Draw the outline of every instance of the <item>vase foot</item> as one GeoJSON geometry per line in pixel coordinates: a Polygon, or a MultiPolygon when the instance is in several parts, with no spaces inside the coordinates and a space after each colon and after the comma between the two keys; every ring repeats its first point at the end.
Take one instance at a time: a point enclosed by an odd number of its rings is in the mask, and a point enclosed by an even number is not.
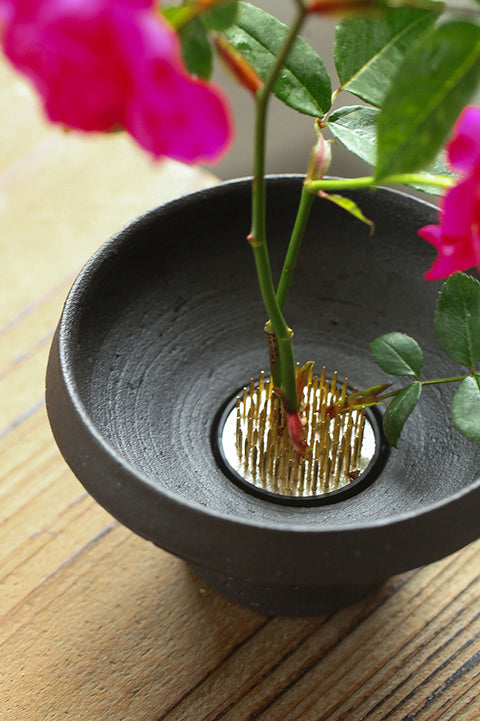
{"type": "Polygon", "coordinates": [[[320,615],[335,612],[364,598],[378,589],[383,583],[363,585],[300,586],[296,585],[268,584],[229,576],[192,564],[191,566],[195,573],[214,590],[227,599],[264,615],[294,617],[300,617],[320,615]]]}

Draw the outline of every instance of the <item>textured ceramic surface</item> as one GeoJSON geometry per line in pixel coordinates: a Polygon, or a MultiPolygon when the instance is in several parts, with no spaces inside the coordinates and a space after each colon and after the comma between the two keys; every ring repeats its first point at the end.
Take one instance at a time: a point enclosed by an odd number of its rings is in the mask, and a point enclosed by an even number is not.
{"type": "MultiPolygon", "coordinates": [[[[67,300],[52,347],[47,376],[47,405],[53,432],[64,457],[86,489],[119,520],[140,535],[191,562],[198,572],[225,595],[265,612],[291,614],[314,613],[348,603],[394,573],[420,566],[450,553],[480,536],[480,450],[461,437],[451,426],[448,410],[449,388],[430,389],[405,427],[399,450],[391,452],[379,477],[360,494],[334,505],[302,509],[275,504],[243,492],[220,471],[211,449],[212,420],[232,392],[267,365],[263,327],[265,316],[259,298],[251,252],[245,237],[249,230],[249,181],[226,183],[169,203],[138,219],[103,246],[80,273],[67,300]]],[[[438,351],[431,320],[439,284],[426,283],[422,276],[433,260],[433,250],[415,234],[418,228],[436,219],[435,208],[392,191],[352,193],[366,215],[375,221],[376,235],[329,202],[316,201],[286,309],[287,320],[294,329],[298,361],[314,360],[347,377],[358,388],[385,380],[371,360],[367,344],[380,333],[402,330],[420,340],[425,352],[425,373],[432,377],[457,373],[456,366],[438,351]]],[[[280,177],[269,180],[269,244],[278,271],[301,187],[300,178],[280,177]]]]}

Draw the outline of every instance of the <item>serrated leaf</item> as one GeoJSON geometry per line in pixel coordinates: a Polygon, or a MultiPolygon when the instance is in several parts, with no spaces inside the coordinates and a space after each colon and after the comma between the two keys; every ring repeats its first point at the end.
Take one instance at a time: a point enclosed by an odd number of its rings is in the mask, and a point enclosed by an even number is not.
{"type": "Polygon", "coordinates": [[[342,107],[331,114],[328,121],[328,127],[334,136],[344,144],[346,148],[355,154],[363,160],[373,166],[376,162],[376,123],[379,112],[378,109],[365,106],[358,106],[352,106],[342,107]]]}
{"type": "Polygon", "coordinates": [[[397,332],[392,332],[383,335],[374,340],[370,345],[370,350],[375,361],[386,372],[399,376],[412,375],[418,378],[421,372],[423,364],[423,354],[421,349],[417,342],[411,337],[403,333],[397,332]]]}
{"type": "Polygon", "coordinates": [[[334,59],[342,88],[347,90],[373,105],[380,107],[389,88],[391,80],[411,45],[432,25],[439,13],[439,8],[429,10],[402,7],[385,9],[380,16],[358,17],[341,21],[336,30],[334,49],[334,59]]]}
{"type": "Polygon", "coordinates": [[[452,401],[451,410],[452,417],[455,428],[463,435],[476,443],[480,443],[480,373],[473,376],[469,376],[462,381],[452,401]]]}
{"type": "Polygon", "coordinates": [[[225,30],[235,23],[238,13],[238,4],[237,0],[233,0],[229,2],[224,2],[211,8],[203,13],[201,17],[206,27],[211,30],[218,31],[223,31],[225,30]]]}
{"type": "Polygon", "coordinates": [[[337,205],[357,219],[370,226],[372,232],[374,228],[374,223],[365,216],[357,204],[350,198],[337,194],[327,193],[319,190],[318,195],[322,198],[330,201],[337,205]]]}
{"type": "Polygon", "coordinates": [[[179,33],[184,63],[188,72],[201,78],[208,80],[212,72],[212,51],[204,26],[197,17],[182,27],[179,33]]]}
{"type": "Polygon", "coordinates": [[[438,297],[434,318],[434,326],[438,341],[442,349],[454,361],[473,370],[475,365],[480,359],[480,282],[473,277],[463,273],[456,273],[448,278],[443,284],[438,297]]]}
{"type": "MultiPolygon", "coordinates": [[[[376,165],[377,143],[377,119],[380,111],[376,108],[355,105],[357,106],[344,106],[331,114],[328,121],[328,127],[332,134],[350,151],[372,166],[376,165]]],[[[444,151],[442,150],[431,164],[425,169],[425,182],[405,183],[405,185],[433,194],[440,194],[444,191],[437,185],[428,185],[429,175],[453,175],[446,165],[444,151]]]]}
{"type": "MultiPolygon", "coordinates": [[[[311,46],[298,37],[288,57],[284,68],[274,88],[275,95],[288,106],[304,114],[321,118],[331,106],[331,85],[329,75],[323,62],[311,46]]],[[[262,80],[266,79],[275,62],[288,34],[287,26],[259,8],[247,3],[240,2],[237,22],[224,33],[228,39],[253,67],[262,80]]]]}
{"type": "Polygon", "coordinates": [[[426,167],[439,151],[457,117],[474,92],[480,79],[480,27],[466,22],[450,22],[439,26],[422,37],[408,54],[393,80],[377,122],[378,132],[378,157],[376,175],[377,183],[390,174],[413,172],[426,167]]]}
{"type": "Polygon", "coordinates": [[[422,385],[419,381],[415,381],[408,385],[395,397],[386,410],[383,421],[383,427],[386,437],[390,444],[396,448],[405,423],[408,418],[414,409],[420,397],[422,389],[422,385]]]}

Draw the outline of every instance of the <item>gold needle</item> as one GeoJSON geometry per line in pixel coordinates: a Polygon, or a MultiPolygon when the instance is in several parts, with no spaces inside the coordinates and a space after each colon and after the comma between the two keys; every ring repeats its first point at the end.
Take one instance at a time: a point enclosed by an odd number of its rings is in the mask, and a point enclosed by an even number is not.
{"type": "Polygon", "coordinates": [[[326,371],[324,366],[319,376],[313,374],[313,369],[309,370],[302,400],[306,425],[305,436],[309,451],[302,457],[298,456],[291,447],[285,425],[282,421],[282,409],[279,399],[273,392],[273,378],[266,379],[263,370],[257,386],[252,378],[236,402],[236,439],[237,451],[246,475],[252,478],[255,484],[275,489],[288,495],[316,495],[346,484],[350,481],[349,473],[357,467],[360,456],[365,418],[364,411],[350,411],[337,414],[331,420],[326,413],[327,406],[344,400],[348,392],[348,382],[346,378],[340,386],[337,371],[333,375],[330,384],[326,379],[326,371]]]}

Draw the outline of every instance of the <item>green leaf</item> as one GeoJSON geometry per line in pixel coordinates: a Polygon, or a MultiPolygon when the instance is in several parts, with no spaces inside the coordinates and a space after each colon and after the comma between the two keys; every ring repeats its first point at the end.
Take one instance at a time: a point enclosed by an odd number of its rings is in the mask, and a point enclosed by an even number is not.
{"type": "Polygon", "coordinates": [[[238,2],[235,0],[230,2],[225,2],[211,8],[203,13],[201,17],[206,27],[211,30],[218,31],[223,31],[225,30],[235,23],[238,13],[238,2]]]}
{"type": "Polygon", "coordinates": [[[456,273],[448,278],[442,286],[437,302],[434,319],[434,326],[438,341],[441,347],[451,359],[473,371],[475,365],[480,359],[480,282],[473,277],[463,273],[456,273]]]}
{"type": "Polygon", "coordinates": [[[451,407],[451,412],[454,425],[460,433],[476,443],[480,443],[480,374],[477,373],[473,376],[469,376],[463,380],[455,394],[451,407]]]}
{"type": "Polygon", "coordinates": [[[442,149],[432,163],[428,165],[424,172],[425,176],[425,182],[418,182],[405,184],[413,188],[432,194],[441,195],[446,191],[443,189],[437,185],[429,185],[428,180],[431,175],[438,175],[449,176],[454,178],[455,174],[450,170],[446,163],[446,155],[444,150],[442,149]]]}
{"type": "Polygon", "coordinates": [[[182,27],[179,34],[184,62],[187,69],[190,73],[204,79],[209,79],[212,71],[212,50],[205,30],[203,25],[197,17],[182,27]]]}
{"type": "Polygon", "coordinates": [[[422,384],[418,381],[414,381],[408,385],[395,397],[386,410],[383,421],[383,427],[386,437],[390,444],[396,448],[404,425],[410,415],[415,407],[420,397],[422,389],[422,384]]]}
{"type": "MultiPolygon", "coordinates": [[[[312,48],[302,38],[297,38],[281,74],[274,88],[275,95],[288,106],[302,113],[315,117],[322,117],[331,106],[331,85],[328,73],[322,60],[312,48]]],[[[242,1],[239,5],[239,13],[236,24],[224,32],[227,38],[252,66],[262,80],[266,79],[275,62],[288,34],[288,27],[259,8],[242,1]]]]}
{"type": "MultiPolygon", "coordinates": [[[[377,143],[377,120],[380,111],[376,108],[356,105],[342,107],[331,114],[328,121],[328,127],[332,134],[350,151],[372,166],[376,165],[377,143]]],[[[405,185],[430,193],[440,195],[444,191],[437,185],[428,185],[428,175],[453,175],[446,165],[444,151],[442,150],[432,164],[425,169],[425,182],[406,183],[405,185]]]]}
{"type": "Polygon", "coordinates": [[[377,182],[391,174],[413,172],[426,167],[439,151],[457,117],[476,89],[480,76],[480,27],[466,22],[450,22],[439,26],[422,37],[407,55],[393,81],[378,119],[378,157],[376,173],[377,182]]]}
{"type": "Polygon", "coordinates": [[[365,216],[357,204],[350,198],[337,194],[327,193],[323,191],[319,191],[318,194],[320,197],[328,200],[345,210],[353,216],[366,224],[370,226],[372,233],[374,229],[374,223],[365,216]]]}
{"type": "Polygon", "coordinates": [[[378,109],[364,106],[352,106],[342,107],[331,114],[328,121],[328,127],[334,136],[343,143],[348,150],[352,152],[366,162],[374,166],[376,162],[376,123],[379,112],[378,109]]]}
{"type": "Polygon", "coordinates": [[[398,332],[392,332],[383,335],[374,340],[370,345],[370,350],[375,361],[386,372],[399,376],[412,375],[418,378],[421,372],[423,364],[423,354],[421,348],[415,340],[406,334],[398,332]]]}
{"type": "Polygon", "coordinates": [[[389,88],[391,80],[413,42],[432,25],[439,13],[439,7],[429,10],[402,7],[386,9],[380,16],[360,17],[345,20],[338,25],[335,36],[334,59],[342,88],[347,90],[373,105],[380,107],[389,88]]]}

